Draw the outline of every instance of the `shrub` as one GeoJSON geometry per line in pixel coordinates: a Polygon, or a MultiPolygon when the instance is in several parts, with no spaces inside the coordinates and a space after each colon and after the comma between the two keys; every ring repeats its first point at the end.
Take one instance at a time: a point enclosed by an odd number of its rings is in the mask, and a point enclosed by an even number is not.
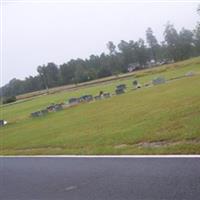
{"type": "Polygon", "coordinates": [[[6,104],[14,102],[17,100],[15,96],[12,96],[8,97],[4,97],[3,100],[3,104],[6,104]]]}

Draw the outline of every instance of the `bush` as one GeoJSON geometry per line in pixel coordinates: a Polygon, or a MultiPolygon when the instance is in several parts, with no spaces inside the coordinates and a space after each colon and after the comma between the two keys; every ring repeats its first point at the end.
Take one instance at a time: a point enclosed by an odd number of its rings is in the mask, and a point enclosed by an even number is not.
{"type": "Polygon", "coordinates": [[[3,100],[3,104],[11,103],[16,101],[17,100],[15,96],[12,96],[8,97],[4,97],[3,100]]]}

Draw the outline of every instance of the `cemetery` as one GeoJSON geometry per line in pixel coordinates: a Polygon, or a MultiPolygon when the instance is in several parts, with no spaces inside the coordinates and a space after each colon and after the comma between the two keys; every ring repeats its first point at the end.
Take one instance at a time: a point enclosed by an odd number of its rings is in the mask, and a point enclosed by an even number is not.
{"type": "MultiPolygon", "coordinates": [[[[44,116],[50,112],[56,112],[72,106],[77,105],[81,103],[85,103],[93,101],[98,101],[104,99],[110,98],[111,96],[112,95],[108,92],[104,93],[103,91],[100,91],[98,95],[93,97],[93,96],[89,94],[83,95],[77,98],[78,97],[73,97],[68,100],[68,102],[64,103],[57,104],[53,103],[48,106],[44,109],[34,112],[30,113],[33,118],[35,117],[39,117],[44,116]]],[[[166,79],[164,77],[160,77],[160,76],[155,78],[150,82],[144,83],[143,87],[148,87],[153,85],[157,85],[166,83],[166,79]]],[[[115,91],[115,95],[118,95],[123,94],[126,92],[127,88],[126,84],[119,84],[118,86],[117,84],[115,91]]],[[[137,81],[139,80],[134,79],[132,82],[132,83],[134,90],[141,88],[142,88],[142,85],[137,81]]],[[[188,72],[184,75],[187,76],[192,76],[195,74],[192,72],[188,72]]],[[[3,122],[1,120],[0,122],[0,126],[3,126],[3,122]]],[[[168,81],[173,80],[174,78],[172,79],[168,79],[168,81]]],[[[185,76],[180,76],[183,77],[185,76]]]]}
{"type": "Polygon", "coordinates": [[[3,115],[0,122],[0,139],[5,141],[0,151],[2,155],[28,155],[89,154],[97,155],[100,154],[153,154],[200,153],[199,133],[198,135],[200,120],[199,122],[200,94],[199,92],[200,76],[199,60],[190,61],[170,66],[159,67],[155,69],[137,72],[131,76],[117,79],[104,83],[98,83],[95,85],[66,90],[56,93],[32,98],[29,100],[20,102],[16,104],[4,105],[0,108],[3,115]],[[160,141],[167,141],[170,143],[166,149],[162,144],[158,149],[153,146],[147,148],[142,146],[140,148],[134,144],[147,143],[154,143],[160,141]],[[153,82],[157,77],[163,77],[166,84],[162,84],[154,85],[153,82]],[[118,95],[115,94],[115,89],[122,89],[125,95],[118,95]],[[93,95],[93,100],[88,100],[86,95],[93,95]],[[8,126],[1,120],[8,121],[8,126]],[[141,89],[136,88],[140,83],[141,89]],[[78,100],[82,97],[83,103],[78,100]],[[59,108],[65,110],[59,112],[59,108]],[[61,106],[54,106],[59,103],[61,106]],[[177,140],[177,144],[172,142],[177,140]],[[114,148],[120,145],[120,148],[114,148]]]}
{"type": "MultiPolygon", "coordinates": [[[[108,92],[99,91],[99,95],[93,97],[93,96],[89,94],[83,95],[77,98],[78,97],[73,97],[68,100],[68,102],[59,104],[55,104],[53,103],[44,109],[31,113],[32,118],[33,117],[37,117],[44,116],[48,113],[51,112],[55,112],[65,109],[63,108],[68,108],[71,106],[77,105],[81,103],[85,103],[93,101],[96,101],[108,98],[112,97],[110,96],[112,95],[108,92]]],[[[121,84],[116,86],[115,93],[117,95],[123,94],[125,93],[127,88],[126,84],[121,84]]],[[[152,83],[155,85],[163,83],[165,83],[165,79],[161,77],[159,77],[157,78],[152,80],[152,83]]],[[[133,80],[132,84],[134,88],[134,89],[138,89],[142,87],[140,83],[136,80],[133,80]]],[[[149,83],[144,85],[146,87],[150,85],[149,83]]]]}

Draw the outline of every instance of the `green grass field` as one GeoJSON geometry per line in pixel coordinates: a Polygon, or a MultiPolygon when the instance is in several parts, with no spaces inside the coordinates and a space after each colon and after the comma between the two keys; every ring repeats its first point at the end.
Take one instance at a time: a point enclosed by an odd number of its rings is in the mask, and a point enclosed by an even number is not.
{"type": "Polygon", "coordinates": [[[9,122],[8,125],[0,128],[0,155],[30,155],[81,154],[92,154],[96,155],[103,154],[200,154],[200,57],[186,61],[154,68],[133,73],[131,77],[106,82],[67,91],[21,100],[13,104],[0,106],[1,117],[9,122]],[[34,119],[30,117],[30,113],[47,106],[51,103],[65,102],[71,97],[77,97],[81,95],[88,94],[97,95],[100,90],[108,92],[114,93],[115,86],[120,83],[126,83],[128,87],[126,94],[114,96],[109,99],[102,100],[75,106],[56,113],[49,113],[47,116],[34,119]],[[167,83],[155,86],[133,90],[132,82],[135,78],[142,84],[149,82],[155,77],[159,76],[163,76],[168,79],[182,76],[191,71],[194,72],[194,76],[168,81],[167,83]]]}

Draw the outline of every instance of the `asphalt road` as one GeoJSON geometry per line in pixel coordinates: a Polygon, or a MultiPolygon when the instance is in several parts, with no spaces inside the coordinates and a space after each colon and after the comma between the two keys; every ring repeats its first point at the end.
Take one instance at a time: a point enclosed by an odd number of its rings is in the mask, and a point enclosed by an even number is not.
{"type": "Polygon", "coordinates": [[[155,200],[200,200],[200,158],[0,158],[0,200],[7,200],[81,200],[155,200]]]}

